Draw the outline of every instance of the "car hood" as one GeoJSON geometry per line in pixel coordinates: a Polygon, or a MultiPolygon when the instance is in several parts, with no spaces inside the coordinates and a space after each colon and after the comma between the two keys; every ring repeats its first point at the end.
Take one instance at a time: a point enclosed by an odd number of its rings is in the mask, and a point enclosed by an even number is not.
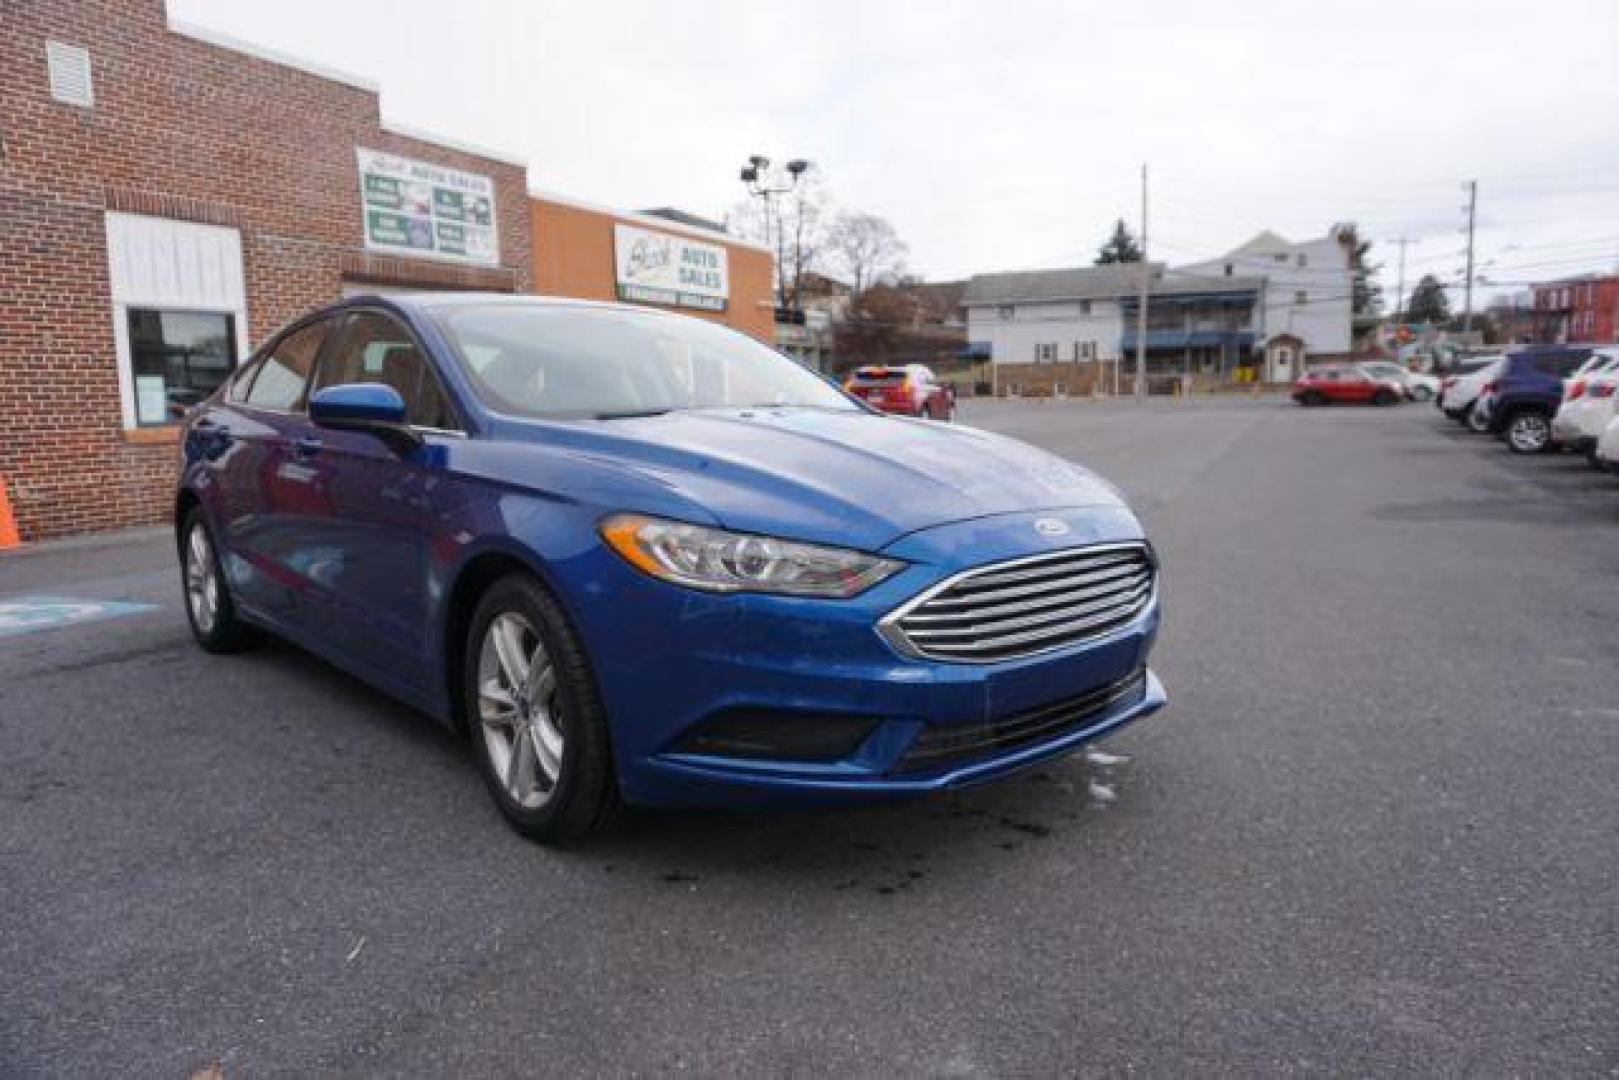
{"type": "Polygon", "coordinates": [[[546,425],[545,441],[561,438],[575,450],[632,470],[730,528],[876,550],[911,532],[944,523],[1010,512],[1091,506],[1123,507],[1118,490],[1090,471],[1020,442],[975,429],[864,412],[799,408],[690,410],[684,412],[565,425],[546,425]]]}

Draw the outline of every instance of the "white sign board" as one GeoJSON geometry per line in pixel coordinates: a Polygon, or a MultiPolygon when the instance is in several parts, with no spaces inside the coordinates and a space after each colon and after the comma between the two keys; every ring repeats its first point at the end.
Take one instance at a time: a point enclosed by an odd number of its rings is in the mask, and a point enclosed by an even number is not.
{"type": "Polygon", "coordinates": [[[494,182],[488,177],[362,148],[357,151],[366,249],[384,253],[437,258],[481,265],[498,265],[499,251],[494,182]]]}
{"type": "Polygon", "coordinates": [[[728,252],[724,246],[618,223],[615,227],[615,255],[617,294],[621,300],[663,304],[716,311],[725,311],[728,303],[728,252]]]}

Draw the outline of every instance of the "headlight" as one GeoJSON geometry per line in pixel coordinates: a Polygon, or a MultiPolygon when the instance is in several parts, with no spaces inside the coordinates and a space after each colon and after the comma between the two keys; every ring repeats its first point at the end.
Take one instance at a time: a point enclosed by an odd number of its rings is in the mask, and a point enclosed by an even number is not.
{"type": "Polygon", "coordinates": [[[900,570],[904,563],[856,551],[748,534],[631,514],[618,514],[604,521],[600,533],[612,549],[638,569],[663,581],[714,592],[759,592],[812,597],[843,598],[855,596],[900,570]]]}

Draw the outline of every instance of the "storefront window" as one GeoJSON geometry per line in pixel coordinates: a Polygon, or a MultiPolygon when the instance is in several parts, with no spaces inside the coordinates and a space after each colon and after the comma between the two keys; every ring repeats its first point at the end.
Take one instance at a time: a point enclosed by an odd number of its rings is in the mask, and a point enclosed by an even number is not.
{"type": "Polygon", "coordinates": [[[189,408],[201,402],[229,377],[236,360],[234,317],[226,314],[130,309],[128,314],[137,421],[140,426],[159,426],[178,422],[189,408]]]}

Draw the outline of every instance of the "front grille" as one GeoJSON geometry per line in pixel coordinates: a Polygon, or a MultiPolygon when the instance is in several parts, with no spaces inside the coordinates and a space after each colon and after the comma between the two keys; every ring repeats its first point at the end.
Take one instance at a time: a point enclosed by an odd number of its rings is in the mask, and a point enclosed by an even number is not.
{"type": "Polygon", "coordinates": [[[931,726],[923,729],[894,769],[898,774],[925,771],[986,757],[1057,738],[1090,726],[1114,708],[1139,701],[1145,693],[1145,669],[1138,668],[1123,678],[1098,689],[1001,720],[980,724],[931,726]]]}
{"type": "Polygon", "coordinates": [[[985,663],[1028,655],[1104,634],[1135,617],[1151,601],[1157,572],[1151,551],[1143,543],[1091,546],[986,566],[957,575],[905,605],[879,623],[880,631],[902,652],[931,659],[970,663],[985,663]]]}

